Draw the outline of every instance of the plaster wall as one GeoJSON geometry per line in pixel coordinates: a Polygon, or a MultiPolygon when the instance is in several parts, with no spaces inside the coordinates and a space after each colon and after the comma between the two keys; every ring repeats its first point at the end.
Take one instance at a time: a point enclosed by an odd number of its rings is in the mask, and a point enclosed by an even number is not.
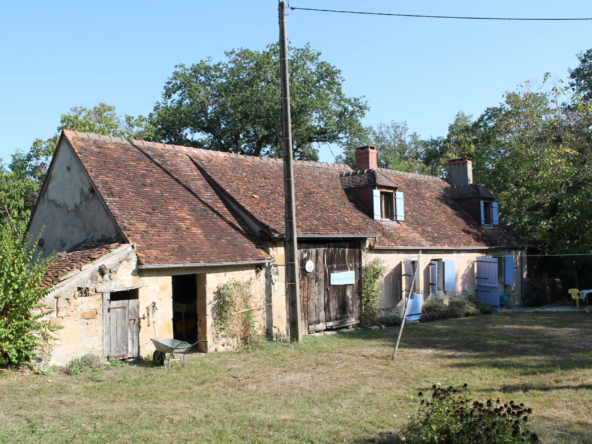
{"type": "Polygon", "coordinates": [[[50,354],[47,360],[50,365],[66,365],[73,359],[88,354],[103,356],[103,295],[106,290],[138,287],[141,283],[136,271],[136,252],[126,245],[106,255],[95,262],[67,275],[40,303],[45,307],[41,310],[47,313],[43,320],[51,325],[52,341],[48,350],[50,354]],[[105,267],[101,273],[100,266],[105,267]]]}
{"type": "Polygon", "coordinates": [[[63,139],[56,153],[52,168],[46,180],[46,184],[31,221],[29,231],[34,238],[42,231],[43,245],[39,247],[44,256],[57,252],[66,251],[75,245],[89,238],[111,238],[124,241],[114,221],[104,205],[75,153],[67,141],[63,139]]]}
{"type": "MultiPolygon", "coordinates": [[[[446,304],[452,299],[476,294],[476,258],[490,255],[485,252],[443,251],[434,251],[422,252],[419,270],[419,289],[423,297],[424,302],[429,301],[440,301],[446,304]],[[429,265],[431,261],[438,259],[455,261],[456,291],[439,291],[435,293],[430,292],[430,278],[429,265]]],[[[402,261],[407,260],[418,261],[418,251],[386,251],[375,250],[369,253],[368,260],[379,258],[387,270],[382,281],[383,292],[379,305],[379,310],[402,315],[403,307],[401,275],[402,261]]],[[[521,276],[519,272],[515,274],[515,281],[521,281],[521,276]]],[[[500,293],[504,293],[504,288],[500,286],[500,293]]],[[[496,254],[502,255],[501,251],[496,254]]]]}

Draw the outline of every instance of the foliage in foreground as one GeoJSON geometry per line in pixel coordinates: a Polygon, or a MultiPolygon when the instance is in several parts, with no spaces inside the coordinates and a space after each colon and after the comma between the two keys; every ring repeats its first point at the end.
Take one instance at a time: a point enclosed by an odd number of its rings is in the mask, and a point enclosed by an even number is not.
{"type": "Polygon", "coordinates": [[[68,365],[65,369],[65,372],[70,375],[75,375],[100,368],[105,367],[105,359],[99,356],[91,354],[87,354],[81,357],[73,359],[68,365]]]}
{"type": "Polygon", "coordinates": [[[466,395],[467,384],[465,383],[462,391],[451,386],[446,389],[434,384],[431,399],[423,399],[423,394],[419,392],[420,402],[420,410],[411,420],[405,431],[407,442],[414,444],[436,443],[449,444],[464,444],[468,443],[479,444],[511,444],[539,442],[538,435],[528,430],[527,425],[532,409],[526,407],[523,403],[517,404],[512,401],[506,403],[499,399],[487,399],[484,403],[477,400],[471,400],[466,395]]]}
{"type": "Polygon", "coordinates": [[[361,280],[361,288],[362,318],[362,325],[369,325],[376,321],[378,304],[382,293],[382,287],[380,280],[383,276],[386,270],[378,257],[370,261],[365,260],[362,267],[361,280]]]}
{"type": "Polygon", "coordinates": [[[256,330],[252,304],[252,292],[253,280],[244,281],[232,280],[226,283],[219,285],[214,293],[214,301],[212,307],[213,323],[218,333],[236,341],[237,346],[250,346],[254,345],[260,340],[256,330]]]}
{"type": "Polygon", "coordinates": [[[448,306],[440,302],[435,301],[431,301],[424,304],[422,310],[422,321],[425,322],[472,316],[483,314],[493,314],[494,308],[489,304],[484,303],[473,298],[465,299],[464,297],[450,301],[448,306]]]}
{"type": "Polygon", "coordinates": [[[0,224],[0,365],[22,365],[30,363],[33,357],[45,352],[49,337],[48,331],[49,325],[40,320],[46,314],[41,312],[41,308],[46,308],[38,303],[50,291],[49,287],[44,288],[40,285],[51,260],[43,260],[31,247],[24,235],[24,227],[8,223],[0,224]],[[32,310],[38,310],[35,314],[32,310]]]}

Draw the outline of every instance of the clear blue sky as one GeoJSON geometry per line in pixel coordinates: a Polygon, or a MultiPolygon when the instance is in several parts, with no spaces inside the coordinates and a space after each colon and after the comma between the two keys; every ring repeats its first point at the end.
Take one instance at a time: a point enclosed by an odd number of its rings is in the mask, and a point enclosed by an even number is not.
{"type": "MultiPolygon", "coordinates": [[[[278,39],[277,0],[224,1],[114,1],[88,2],[57,0],[37,1],[2,2],[0,9],[3,22],[0,32],[0,129],[2,133],[0,155],[7,163],[15,149],[28,150],[35,137],[48,138],[54,134],[61,115],[74,106],[92,107],[102,101],[115,106],[119,114],[147,115],[159,99],[165,82],[178,63],[191,64],[207,57],[222,58],[225,50],[242,47],[260,50],[278,39]]],[[[424,137],[445,135],[449,124],[460,109],[477,117],[486,107],[498,105],[505,91],[513,90],[524,80],[541,80],[545,72],[565,78],[568,68],[578,66],[576,54],[592,47],[592,22],[489,22],[378,17],[293,11],[288,15],[288,35],[293,45],[309,44],[323,53],[323,58],[343,70],[347,95],[366,97],[371,108],[364,123],[373,125],[381,122],[406,121],[411,129],[424,137]]],[[[588,0],[499,0],[494,2],[417,0],[290,0],[292,6],[415,14],[534,17],[592,17],[592,2],[588,0]]],[[[332,156],[327,149],[321,151],[321,161],[333,161],[332,156]]]]}

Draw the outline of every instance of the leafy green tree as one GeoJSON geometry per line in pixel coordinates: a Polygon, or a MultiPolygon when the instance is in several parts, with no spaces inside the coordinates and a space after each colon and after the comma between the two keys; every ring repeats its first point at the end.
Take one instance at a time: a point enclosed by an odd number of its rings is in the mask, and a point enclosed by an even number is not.
{"type": "Polygon", "coordinates": [[[39,187],[38,182],[30,178],[23,178],[14,172],[8,172],[0,169],[0,223],[9,223],[16,230],[19,223],[27,222],[35,202],[35,197],[39,187]]]}
{"type": "Polygon", "coordinates": [[[358,137],[344,149],[344,154],[338,159],[342,162],[351,165],[355,164],[355,148],[359,146],[368,145],[376,146],[378,166],[382,168],[389,168],[394,170],[424,174],[428,174],[432,171],[423,163],[426,147],[426,142],[422,140],[416,132],[410,133],[408,126],[405,122],[398,122],[392,121],[388,124],[380,123],[374,128],[367,128],[364,136],[358,137]]]}
{"type": "Polygon", "coordinates": [[[120,137],[153,140],[154,132],[146,117],[141,116],[137,118],[128,115],[118,116],[114,107],[101,102],[93,108],[89,109],[82,107],[73,107],[67,114],[62,114],[56,134],[48,140],[36,139],[27,153],[18,152],[13,155],[9,168],[19,177],[32,179],[41,183],[44,179],[52,157],[56,149],[59,138],[59,132],[64,129],[120,137]]]}
{"type": "Polygon", "coordinates": [[[451,159],[462,157],[468,157],[473,158],[475,155],[473,122],[471,117],[460,111],[455,117],[454,121],[448,126],[448,132],[446,137],[433,138],[426,141],[422,160],[424,165],[432,175],[442,176],[446,176],[446,162],[451,159]]]}
{"type": "Polygon", "coordinates": [[[48,324],[40,320],[45,315],[41,310],[40,302],[51,289],[42,287],[41,283],[47,269],[53,259],[42,260],[41,256],[35,254],[31,244],[25,241],[23,224],[2,223],[0,227],[0,365],[22,365],[30,363],[32,358],[47,350],[44,349],[49,339],[48,324]]]}
{"type": "Polygon", "coordinates": [[[570,85],[575,91],[577,93],[581,94],[584,100],[588,102],[592,101],[592,48],[584,52],[581,53],[577,56],[580,62],[580,65],[574,69],[569,69],[570,85]]]}
{"type": "MultiPolygon", "coordinates": [[[[149,121],[155,129],[155,138],[164,142],[250,155],[278,157],[283,154],[280,91],[279,46],[275,44],[262,51],[243,49],[226,52],[226,61],[214,63],[210,58],[188,67],[179,65],[165,85],[162,101],[157,103],[149,121]]],[[[307,45],[301,48],[291,48],[290,71],[291,105],[294,148],[295,158],[317,160],[318,144],[333,144],[344,146],[364,130],[360,122],[368,108],[363,98],[349,98],[342,90],[343,78],[340,70],[320,59],[321,54],[307,45]]]]}

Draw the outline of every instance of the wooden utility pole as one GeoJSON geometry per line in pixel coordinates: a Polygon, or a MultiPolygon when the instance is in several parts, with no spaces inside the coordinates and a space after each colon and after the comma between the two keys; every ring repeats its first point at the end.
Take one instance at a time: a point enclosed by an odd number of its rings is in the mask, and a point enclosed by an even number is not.
{"type": "Polygon", "coordinates": [[[299,343],[302,339],[301,320],[301,310],[299,288],[299,273],[297,257],[297,240],[294,179],[293,168],[293,149],[291,122],[288,52],[286,24],[286,2],[279,1],[280,53],[281,81],[282,120],[284,160],[285,221],[285,254],[286,276],[289,299],[290,329],[290,339],[299,343]]]}

